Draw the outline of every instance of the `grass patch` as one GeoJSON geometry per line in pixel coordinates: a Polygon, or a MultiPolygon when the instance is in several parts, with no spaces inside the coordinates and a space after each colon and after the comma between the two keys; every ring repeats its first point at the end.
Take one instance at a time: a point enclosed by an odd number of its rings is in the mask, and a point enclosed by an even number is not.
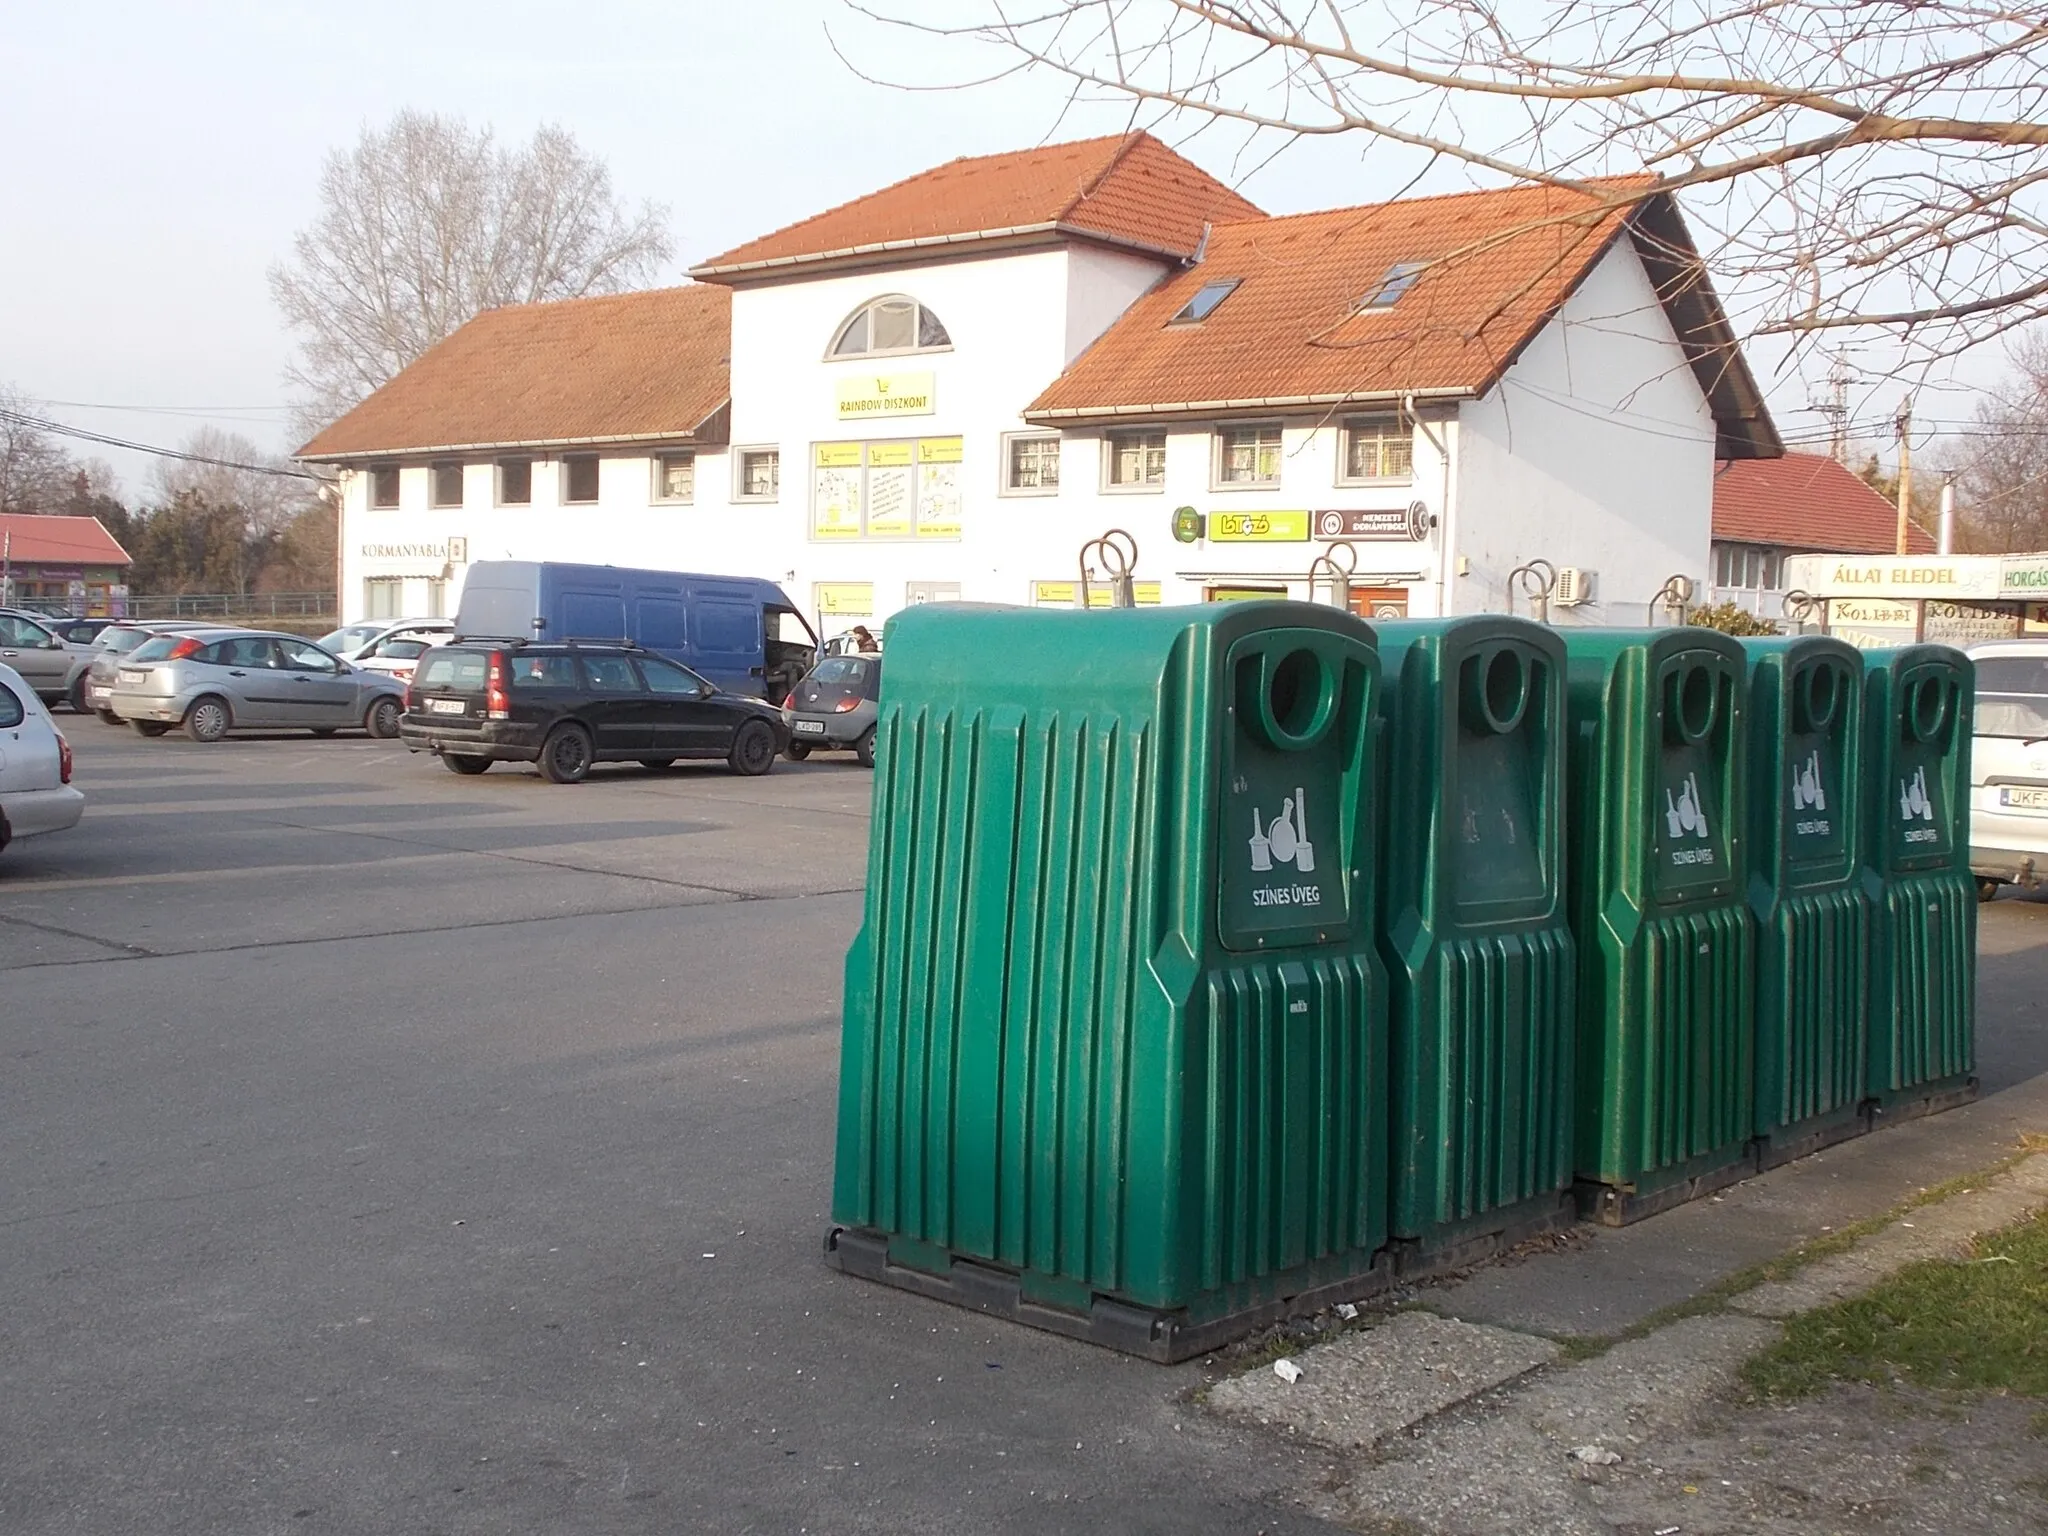
{"type": "Polygon", "coordinates": [[[1782,1340],[1744,1364],[1744,1382],[1761,1397],[1809,1396],[1837,1379],[1886,1383],[1898,1377],[1927,1388],[1993,1391],[2048,1398],[2048,1212],[1977,1241],[1971,1259],[1927,1261],[1908,1266],[1863,1295],[1789,1319],[1782,1340]]]}

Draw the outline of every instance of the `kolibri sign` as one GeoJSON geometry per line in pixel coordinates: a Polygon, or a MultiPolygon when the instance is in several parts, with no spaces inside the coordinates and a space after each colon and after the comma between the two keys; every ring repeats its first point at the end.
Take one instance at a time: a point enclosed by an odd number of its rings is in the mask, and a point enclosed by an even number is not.
{"type": "Polygon", "coordinates": [[[837,414],[842,419],[934,414],[935,408],[934,375],[926,371],[880,375],[868,374],[844,377],[837,381],[837,414]]]}

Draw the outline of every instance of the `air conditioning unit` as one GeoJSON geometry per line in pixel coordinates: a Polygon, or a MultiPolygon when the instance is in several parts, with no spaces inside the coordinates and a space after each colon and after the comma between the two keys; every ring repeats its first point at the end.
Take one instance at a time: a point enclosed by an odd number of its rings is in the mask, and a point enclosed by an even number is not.
{"type": "Polygon", "coordinates": [[[1561,607],[1577,606],[1591,601],[1593,588],[1594,572],[1576,567],[1562,567],[1557,570],[1554,590],[1551,595],[1551,601],[1561,607]]]}

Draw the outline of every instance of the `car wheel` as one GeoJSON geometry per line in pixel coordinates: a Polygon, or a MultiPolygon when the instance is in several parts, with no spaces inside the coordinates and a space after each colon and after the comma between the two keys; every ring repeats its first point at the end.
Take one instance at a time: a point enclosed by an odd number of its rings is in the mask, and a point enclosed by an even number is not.
{"type": "Polygon", "coordinates": [[[184,720],[184,731],[195,742],[210,743],[220,740],[230,727],[231,719],[226,702],[215,696],[204,696],[189,707],[184,720]]]}
{"type": "Polygon", "coordinates": [[[1977,897],[1980,903],[1987,903],[1995,900],[2003,882],[1996,879],[1981,876],[1976,882],[1977,897]]]}
{"type": "Polygon", "coordinates": [[[82,674],[72,685],[68,694],[67,701],[73,713],[83,715],[92,711],[86,699],[86,681],[82,674]]]}
{"type": "Polygon", "coordinates": [[[482,774],[490,767],[492,761],[488,758],[451,753],[445,753],[440,756],[440,760],[445,768],[460,775],[471,776],[482,774]]]}
{"type": "Polygon", "coordinates": [[[399,735],[402,712],[398,699],[388,696],[377,699],[369,706],[364,718],[364,727],[369,736],[378,739],[392,739],[399,735]]]}
{"type": "Polygon", "coordinates": [[[641,766],[650,770],[660,771],[671,768],[677,759],[666,757],[659,758],[644,758],[639,760],[641,766]]]}
{"type": "Polygon", "coordinates": [[[133,727],[138,734],[149,738],[162,737],[170,728],[167,724],[160,722],[137,720],[132,722],[133,727]]]}
{"type": "Polygon", "coordinates": [[[592,741],[584,727],[572,724],[564,724],[556,727],[547,737],[541,750],[539,765],[544,776],[554,783],[565,784],[580,782],[588,775],[592,762],[592,741]]]}
{"type": "Polygon", "coordinates": [[[110,709],[101,709],[96,712],[100,721],[108,725],[118,726],[124,723],[122,719],[110,709]]]}
{"type": "Polygon", "coordinates": [[[766,774],[772,769],[777,755],[774,731],[765,721],[753,720],[740,725],[728,758],[731,769],[737,773],[750,776],[766,774]]]}
{"type": "Polygon", "coordinates": [[[806,741],[792,740],[785,749],[785,754],[790,760],[800,762],[806,760],[810,755],[813,747],[806,741]]]}
{"type": "Polygon", "coordinates": [[[854,751],[857,761],[864,767],[873,768],[875,760],[875,729],[871,726],[854,745],[854,751]]]}

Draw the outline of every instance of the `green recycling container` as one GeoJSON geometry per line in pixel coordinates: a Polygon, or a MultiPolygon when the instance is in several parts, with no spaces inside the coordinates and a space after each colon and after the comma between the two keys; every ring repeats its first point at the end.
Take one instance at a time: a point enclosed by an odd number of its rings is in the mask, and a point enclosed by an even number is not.
{"type": "Polygon", "coordinates": [[[1974,666],[1964,654],[1947,646],[1918,645],[1871,653],[1866,662],[1865,709],[1867,820],[1863,879],[1874,908],[1868,1086],[1876,1115],[1897,1118],[1958,1103],[1974,1095],[1975,888],[1969,867],[1969,758],[1974,710],[1974,666]]]}
{"type": "Polygon", "coordinates": [[[1864,779],[1862,721],[1863,663],[1861,653],[1842,641],[1816,635],[1742,641],[1749,658],[1750,815],[1749,900],[1756,923],[1756,1130],[1762,1161],[1771,1165],[1819,1148],[1864,1130],[1871,908],[1861,878],[1864,779]]]}
{"type": "Polygon", "coordinates": [[[1375,726],[1379,672],[1371,629],[1350,615],[1304,603],[1247,603],[1091,612],[939,604],[899,613],[887,630],[864,922],[847,958],[831,1262],[845,1270],[1158,1359],[1187,1358],[1265,1320],[1371,1289],[1385,1272],[1385,984],[1374,947],[1375,726]]]}
{"type": "Polygon", "coordinates": [[[1385,831],[1381,840],[1380,933],[1389,991],[1393,1235],[1433,1250],[1466,1254],[1571,1219],[1575,956],[1566,909],[1564,869],[1565,657],[1563,640],[1546,626],[1504,616],[1376,623],[1382,671],[1385,831]]]}
{"type": "Polygon", "coordinates": [[[1746,657],[1736,640],[1703,628],[1566,630],[1569,717],[1568,878],[1579,966],[1575,1140],[1582,1212],[1618,1225],[1717,1187],[1751,1170],[1754,1081],[1753,933],[1746,892],[1746,657]]]}

